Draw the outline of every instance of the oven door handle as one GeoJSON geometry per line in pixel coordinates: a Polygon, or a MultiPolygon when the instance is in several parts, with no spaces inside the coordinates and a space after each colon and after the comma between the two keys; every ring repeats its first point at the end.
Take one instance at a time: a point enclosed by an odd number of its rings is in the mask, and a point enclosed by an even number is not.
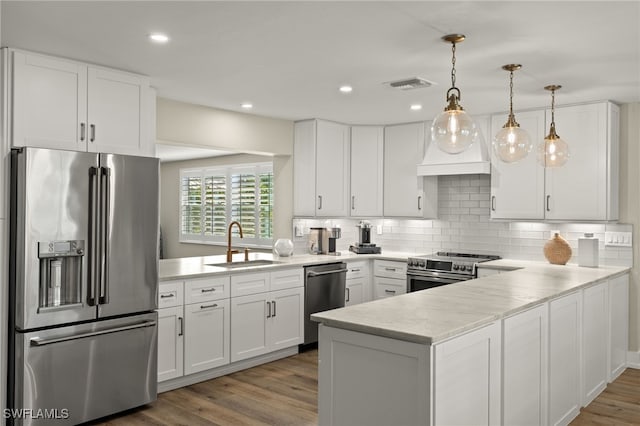
{"type": "Polygon", "coordinates": [[[454,283],[468,280],[474,278],[470,276],[468,277],[461,276],[459,277],[446,277],[438,276],[422,275],[408,274],[407,277],[409,280],[414,279],[424,281],[428,281],[446,284],[450,284],[454,283]]]}

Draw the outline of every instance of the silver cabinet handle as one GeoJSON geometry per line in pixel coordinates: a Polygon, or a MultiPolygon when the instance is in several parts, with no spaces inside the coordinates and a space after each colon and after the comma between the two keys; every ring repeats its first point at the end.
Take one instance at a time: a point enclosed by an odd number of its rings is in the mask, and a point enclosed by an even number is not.
{"type": "Polygon", "coordinates": [[[546,211],[550,211],[550,197],[552,196],[548,195],[547,194],[546,201],[546,211]]]}
{"type": "Polygon", "coordinates": [[[179,323],[179,331],[178,336],[182,336],[184,333],[184,321],[183,317],[178,317],[179,323]]]}
{"type": "Polygon", "coordinates": [[[347,286],[347,288],[345,288],[346,292],[346,302],[349,302],[350,300],[350,290],[347,286]]]}
{"type": "Polygon", "coordinates": [[[318,210],[321,210],[322,208],[322,196],[320,195],[318,195],[318,210]]]}
{"type": "Polygon", "coordinates": [[[351,272],[360,272],[360,269],[358,268],[353,268],[355,269],[351,269],[351,272]]]}
{"type": "Polygon", "coordinates": [[[352,198],[351,201],[351,207],[353,211],[355,208],[355,196],[350,197],[352,198]]]}
{"type": "Polygon", "coordinates": [[[394,290],[385,289],[385,293],[391,294],[395,294],[397,292],[394,290]]]}
{"type": "Polygon", "coordinates": [[[271,311],[271,303],[270,301],[266,301],[268,310],[267,318],[270,318],[272,316],[271,311]]]}
{"type": "Polygon", "coordinates": [[[161,294],[160,297],[162,299],[166,298],[170,298],[175,297],[175,294],[171,293],[172,294],[161,294]]]}
{"type": "Polygon", "coordinates": [[[422,204],[421,206],[422,196],[418,196],[417,203],[418,210],[422,210],[422,204]]]}
{"type": "Polygon", "coordinates": [[[276,301],[272,301],[273,307],[273,312],[272,317],[275,317],[276,315],[276,301]]]}
{"type": "Polygon", "coordinates": [[[112,333],[130,330],[147,327],[156,326],[156,321],[146,321],[140,323],[124,326],[117,327],[96,331],[78,334],[62,337],[46,339],[42,339],[38,337],[31,338],[30,341],[31,346],[40,346],[74,340],[112,333]]]}
{"type": "Polygon", "coordinates": [[[385,270],[388,271],[396,272],[397,269],[396,268],[386,267],[385,266],[385,270]]]}
{"type": "Polygon", "coordinates": [[[83,121],[80,125],[80,139],[81,141],[85,141],[85,138],[86,126],[84,122],[83,121]]]}
{"type": "Polygon", "coordinates": [[[205,309],[214,308],[218,306],[218,305],[214,303],[215,304],[207,305],[202,305],[201,304],[200,309],[205,309]]]}
{"type": "Polygon", "coordinates": [[[492,196],[491,199],[491,210],[494,211],[496,210],[496,203],[495,205],[496,201],[496,197],[494,196],[492,196]]]}
{"type": "Polygon", "coordinates": [[[331,274],[346,272],[349,270],[345,268],[345,269],[330,270],[330,271],[319,272],[311,271],[307,272],[307,276],[309,277],[313,277],[331,274]]]}
{"type": "Polygon", "coordinates": [[[95,124],[91,124],[90,127],[90,142],[94,142],[95,140],[96,131],[96,127],[95,124]]]}
{"type": "Polygon", "coordinates": [[[215,292],[217,290],[214,288],[209,288],[205,289],[201,289],[201,293],[215,292]]]}

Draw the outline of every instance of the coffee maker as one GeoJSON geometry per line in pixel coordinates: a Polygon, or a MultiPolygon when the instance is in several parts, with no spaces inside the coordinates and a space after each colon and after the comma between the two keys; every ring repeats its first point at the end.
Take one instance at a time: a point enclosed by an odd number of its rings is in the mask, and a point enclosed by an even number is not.
{"type": "Polygon", "coordinates": [[[381,253],[381,248],[371,243],[371,226],[370,222],[362,220],[356,227],[358,228],[358,241],[349,247],[349,250],[355,253],[360,254],[377,254],[381,253]]]}
{"type": "Polygon", "coordinates": [[[341,238],[341,228],[337,227],[331,228],[312,228],[310,230],[308,242],[309,252],[312,254],[317,254],[340,255],[340,252],[336,252],[336,239],[341,238]]]}

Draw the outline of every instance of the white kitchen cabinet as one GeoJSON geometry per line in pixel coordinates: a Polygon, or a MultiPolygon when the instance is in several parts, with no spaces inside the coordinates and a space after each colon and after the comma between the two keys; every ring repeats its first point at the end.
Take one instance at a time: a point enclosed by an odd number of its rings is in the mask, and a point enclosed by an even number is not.
{"type": "Polygon", "coordinates": [[[427,177],[417,176],[417,165],[423,160],[425,143],[425,123],[411,123],[399,125],[386,126],[384,134],[384,174],[383,183],[384,204],[383,211],[385,216],[400,217],[437,218],[438,202],[438,194],[437,177],[433,176],[427,177]]]}
{"type": "Polygon", "coordinates": [[[433,364],[432,405],[433,409],[431,425],[493,425],[500,424],[501,410],[501,323],[493,323],[481,328],[437,344],[433,348],[434,357],[433,364]]]}
{"type": "MultiPolygon", "coordinates": [[[[619,107],[609,102],[598,103],[555,108],[556,131],[569,146],[570,158],[563,167],[546,169],[546,179],[545,218],[556,220],[618,220],[618,215],[619,107]]],[[[547,123],[550,123],[550,111],[547,111],[547,123]]]]}
{"type": "Polygon", "coordinates": [[[304,281],[302,268],[293,268],[269,273],[233,275],[231,281],[231,333],[233,337],[231,341],[231,361],[233,362],[261,355],[276,350],[294,346],[303,342],[304,296],[304,281]],[[272,287],[278,290],[270,291],[272,287]],[[241,291],[234,288],[239,287],[241,291]]]}
{"type": "Polygon", "coordinates": [[[608,380],[610,383],[614,380],[623,372],[626,367],[628,346],[629,294],[629,275],[625,275],[615,278],[609,281],[609,332],[610,344],[608,380]]]}
{"type": "Polygon", "coordinates": [[[568,295],[549,301],[549,356],[548,367],[549,371],[548,396],[548,408],[549,418],[548,425],[568,425],[579,413],[581,404],[580,391],[580,370],[582,306],[582,291],[576,291],[568,295]]]}
{"type": "Polygon", "coordinates": [[[350,131],[349,126],[338,123],[321,120],[295,122],[294,132],[294,216],[345,217],[349,215],[349,143],[350,131]]]}
{"type": "MultiPolygon", "coordinates": [[[[531,152],[523,159],[515,163],[505,163],[499,160],[491,147],[491,219],[544,219],[545,169],[538,164],[536,152],[537,144],[545,138],[545,112],[541,110],[516,112],[516,118],[522,129],[527,130],[531,141],[534,145],[531,152]]],[[[506,121],[506,114],[493,115],[491,121],[491,142],[495,135],[502,127],[506,121]]]]}
{"type": "Polygon", "coordinates": [[[204,301],[184,306],[185,320],[185,341],[184,370],[185,374],[191,374],[228,364],[230,360],[230,305],[228,297],[220,300],[204,301]]]}
{"type": "Polygon", "coordinates": [[[503,384],[502,421],[504,425],[544,425],[547,421],[547,402],[546,398],[547,380],[547,354],[548,306],[543,304],[519,313],[503,320],[502,355],[502,380],[503,384]]]}
{"type": "Polygon", "coordinates": [[[350,216],[359,217],[366,217],[370,216],[379,217],[383,215],[383,171],[384,139],[384,128],[380,126],[351,126],[350,177],[350,216]]]}
{"type": "Polygon", "coordinates": [[[582,392],[581,397],[583,406],[588,405],[606,386],[609,375],[608,357],[609,351],[608,339],[609,321],[608,281],[604,281],[589,287],[583,290],[582,342],[582,392]]]}
{"type": "Polygon", "coordinates": [[[348,262],[345,285],[345,306],[349,306],[365,302],[371,300],[370,276],[369,267],[369,261],[362,261],[348,262]]]}
{"type": "MultiPolygon", "coordinates": [[[[550,110],[517,112],[516,117],[522,128],[528,131],[534,144],[532,152],[524,159],[512,164],[503,163],[492,156],[491,196],[491,219],[601,220],[618,220],[618,193],[619,179],[618,172],[619,150],[619,107],[609,102],[595,103],[558,107],[555,111],[556,132],[569,144],[570,157],[564,166],[555,168],[545,168],[537,163],[537,146],[547,134],[551,121],[550,110]]],[[[501,127],[505,119],[504,114],[492,116],[492,134],[496,133],[501,127]]]]}
{"type": "Polygon", "coordinates": [[[184,337],[183,292],[183,281],[160,282],[158,298],[158,382],[160,382],[182,376],[184,372],[183,353],[184,355],[184,337]]]}
{"type": "Polygon", "coordinates": [[[12,87],[11,106],[12,146],[22,146],[135,155],[153,155],[155,141],[149,136],[149,103],[153,101],[149,93],[149,81],[147,77],[59,58],[11,49],[12,59],[12,87]]]}
{"type": "Polygon", "coordinates": [[[407,293],[406,266],[406,262],[391,261],[383,260],[373,260],[373,269],[374,299],[379,299],[407,293]]]}

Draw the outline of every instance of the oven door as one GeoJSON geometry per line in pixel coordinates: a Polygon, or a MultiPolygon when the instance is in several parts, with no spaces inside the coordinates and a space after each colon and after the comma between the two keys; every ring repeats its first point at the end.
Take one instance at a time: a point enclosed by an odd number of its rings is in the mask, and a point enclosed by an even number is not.
{"type": "Polygon", "coordinates": [[[471,277],[463,275],[443,272],[407,272],[407,292],[412,292],[431,288],[463,281],[470,279],[471,277]]]}

